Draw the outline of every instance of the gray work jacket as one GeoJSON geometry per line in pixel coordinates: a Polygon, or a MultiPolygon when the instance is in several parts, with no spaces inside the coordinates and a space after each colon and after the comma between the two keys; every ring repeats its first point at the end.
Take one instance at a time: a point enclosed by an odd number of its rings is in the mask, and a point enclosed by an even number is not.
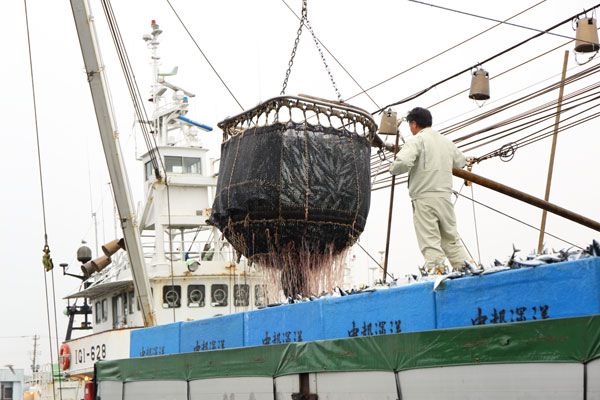
{"type": "Polygon", "coordinates": [[[396,159],[390,166],[390,173],[397,175],[408,172],[409,184],[409,195],[412,200],[429,197],[448,197],[452,192],[452,168],[463,168],[466,163],[466,158],[456,145],[438,132],[431,128],[425,128],[408,139],[399,152],[396,159]]]}

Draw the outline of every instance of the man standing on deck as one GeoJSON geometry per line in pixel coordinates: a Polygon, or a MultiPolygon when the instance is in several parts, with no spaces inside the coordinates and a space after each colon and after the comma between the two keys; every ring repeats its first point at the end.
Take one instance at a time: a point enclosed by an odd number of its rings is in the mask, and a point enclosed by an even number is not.
{"type": "MultiPolygon", "coordinates": [[[[452,192],[452,168],[463,168],[467,162],[464,154],[449,140],[432,128],[432,115],[427,109],[416,107],[408,113],[406,118],[413,136],[407,140],[398,153],[396,160],[390,165],[390,174],[397,175],[408,172],[408,185],[413,211],[413,218],[418,244],[425,259],[424,271],[428,274],[445,274],[444,258],[447,258],[455,271],[473,270],[473,267],[458,235],[453,205],[450,199],[452,192]]],[[[387,150],[398,150],[391,148],[387,150]]]]}

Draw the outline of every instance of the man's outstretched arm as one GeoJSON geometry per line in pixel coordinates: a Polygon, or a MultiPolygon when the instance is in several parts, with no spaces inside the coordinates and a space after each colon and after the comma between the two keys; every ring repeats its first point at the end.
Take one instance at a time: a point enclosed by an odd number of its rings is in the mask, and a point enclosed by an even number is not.
{"type": "Polygon", "coordinates": [[[410,171],[410,170],[414,165],[417,158],[419,156],[420,148],[418,139],[415,137],[406,141],[406,142],[402,147],[397,155],[397,158],[392,163],[389,170],[392,175],[399,175],[410,171]]]}

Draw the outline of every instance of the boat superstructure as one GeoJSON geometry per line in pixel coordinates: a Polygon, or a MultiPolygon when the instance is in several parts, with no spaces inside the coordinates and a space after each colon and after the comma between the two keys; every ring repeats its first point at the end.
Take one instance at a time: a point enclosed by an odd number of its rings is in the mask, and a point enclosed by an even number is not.
{"type": "MultiPolygon", "coordinates": [[[[265,306],[265,289],[262,277],[244,259],[240,259],[216,229],[207,223],[216,185],[215,165],[202,141],[200,132],[213,129],[188,117],[190,102],[194,94],[169,82],[168,77],[177,74],[177,68],[165,73],[160,71],[159,36],[162,32],[156,22],[152,20],[152,32],[144,36],[151,53],[153,82],[149,99],[154,108],[150,121],[138,121],[149,126],[153,134],[154,145],[140,156],[143,167],[145,199],[136,212],[136,219],[141,237],[144,267],[151,293],[151,305],[156,325],[214,317],[265,306]]],[[[107,257],[91,261],[91,251],[84,246],[78,250],[79,260],[86,265],[82,268],[83,289],[67,296],[68,301],[75,300],[75,304],[67,306],[67,313],[71,316],[66,339],[61,348],[61,369],[67,377],[90,377],[93,372],[93,364],[99,360],[128,357],[130,331],[147,325],[136,294],[135,272],[127,253],[119,248],[128,249],[129,244],[117,241],[102,247],[107,257]],[[72,339],[72,331],[87,328],[91,334],[72,339]],[[75,326],[76,315],[83,315],[85,319],[80,326],[75,326]]]]}

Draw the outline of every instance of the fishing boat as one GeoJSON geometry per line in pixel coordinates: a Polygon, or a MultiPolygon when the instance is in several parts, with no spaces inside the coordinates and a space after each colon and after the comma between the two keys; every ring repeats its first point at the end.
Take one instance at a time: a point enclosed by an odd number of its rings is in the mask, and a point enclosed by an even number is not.
{"type": "MultiPolygon", "coordinates": [[[[198,177],[207,169],[206,154],[189,131],[195,127],[207,128],[185,115],[190,94],[168,83],[155,65],[156,77],[152,98],[156,108],[153,118],[158,144],[169,180],[162,184],[151,151],[144,155],[147,205],[140,214],[140,231],[153,230],[153,249],[165,249],[164,229],[173,242],[172,228],[180,234],[178,251],[142,255],[150,260],[147,280],[117,251],[134,251],[131,238],[105,245],[105,255],[116,260],[114,267],[106,268],[107,258],[91,260],[86,249],[80,251],[87,288],[68,297],[89,299],[91,304],[71,308],[72,315],[93,316],[99,333],[63,343],[61,365],[70,378],[95,379],[87,388],[87,396],[114,399],[147,397],[283,399],[350,398],[412,399],[435,397],[571,398],[592,397],[598,394],[597,334],[600,255],[596,241],[588,248],[551,254],[536,254],[526,259],[511,258],[478,276],[446,275],[424,278],[412,284],[391,283],[354,291],[341,290],[316,298],[292,298],[265,308],[264,285],[220,237],[215,227],[207,222],[211,207],[209,189],[217,186],[214,174],[198,177]],[[170,222],[169,185],[175,193],[194,190],[193,197],[207,200],[181,211],[185,218],[170,222]],[[212,304],[199,312],[189,307],[208,297],[208,290],[193,286],[210,285],[212,304]],[[174,309],[182,307],[186,284],[188,308],[179,321],[172,321],[174,309]],[[215,296],[219,288],[234,284],[233,296],[215,296]],[[171,128],[184,132],[185,145],[177,144],[171,128]],[[210,235],[205,241],[185,240],[198,232],[210,235]],[[155,309],[163,309],[154,315],[144,311],[153,297],[155,309]],[[163,96],[170,88],[174,93],[173,102],[166,104],[163,96]],[[570,294],[568,302],[556,295],[565,292],[570,294]],[[226,313],[213,308],[231,305],[226,313]],[[113,319],[107,319],[110,298],[113,319]],[[217,254],[226,246],[229,253],[217,254]],[[102,341],[111,337],[111,346],[102,341]]],[[[371,117],[361,110],[301,95],[292,103],[306,102],[371,117]]],[[[94,41],[93,32],[78,26],[87,69],[94,60],[85,50],[94,41]]],[[[86,25],[89,19],[84,2],[73,1],[77,24],[86,25]]],[[[484,186],[495,186],[471,173],[456,172],[460,177],[484,186]]],[[[540,199],[530,201],[563,216],[577,218],[540,199]]],[[[382,148],[381,139],[371,131],[364,133],[371,146],[382,148]]],[[[487,156],[511,157],[518,146],[514,145],[487,156]]],[[[155,23],[147,41],[153,46],[159,33],[155,23]]],[[[380,188],[389,182],[373,181],[380,188]]],[[[282,103],[290,98],[274,99],[282,103]]]]}

